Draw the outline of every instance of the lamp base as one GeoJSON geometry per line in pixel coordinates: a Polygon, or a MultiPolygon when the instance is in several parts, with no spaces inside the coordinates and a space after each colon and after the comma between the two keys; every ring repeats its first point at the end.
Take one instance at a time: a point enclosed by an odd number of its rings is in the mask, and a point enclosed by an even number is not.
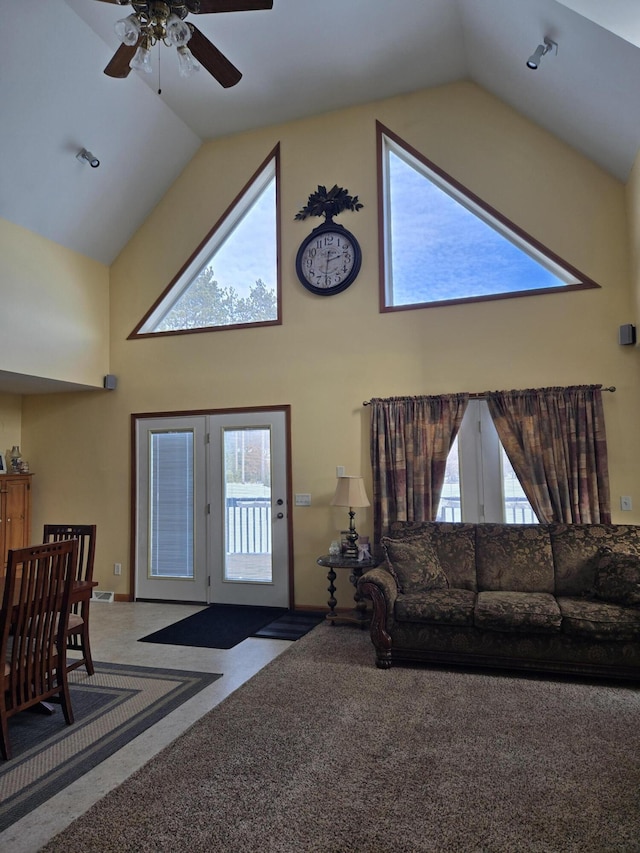
{"type": "Polygon", "coordinates": [[[357,542],[359,537],[356,531],[354,521],[355,511],[350,507],[349,515],[350,519],[349,530],[344,532],[347,544],[342,555],[348,558],[357,559],[358,555],[358,551],[357,542]]]}

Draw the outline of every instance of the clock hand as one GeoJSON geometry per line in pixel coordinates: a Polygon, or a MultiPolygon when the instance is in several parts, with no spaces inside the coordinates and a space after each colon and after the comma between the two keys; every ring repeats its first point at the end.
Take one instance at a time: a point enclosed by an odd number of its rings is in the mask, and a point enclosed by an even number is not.
{"type": "Polygon", "coordinates": [[[328,271],[329,264],[333,261],[334,261],[340,257],[338,254],[333,254],[335,255],[331,256],[331,250],[327,250],[326,256],[325,273],[328,271]]]}

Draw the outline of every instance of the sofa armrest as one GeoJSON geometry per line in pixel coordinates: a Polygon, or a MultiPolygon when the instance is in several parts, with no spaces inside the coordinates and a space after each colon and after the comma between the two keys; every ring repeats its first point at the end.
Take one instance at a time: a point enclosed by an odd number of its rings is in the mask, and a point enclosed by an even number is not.
{"type": "Polygon", "coordinates": [[[373,607],[370,629],[372,642],[376,650],[376,662],[378,667],[387,668],[391,666],[391,638],[390,631],[394,621],[394,606],[398,593],[398,589],[395,579],[388,570],[378,567],[368,571],[361,576],[358,583],[358,590],[365,597],[371,599],[373,607]]]}
{"type": "Polygon", "coordinates": [[[372,584],[379,590],[385,600],[387,609],[393,612],[393,607],[398,594],[398,589],[396,581],[393,575],[387,569],[382,566],[378,566],[363,573],[359,580],[358,585],[363,595],[370,597],[371,590],[367,587],[367,590],[364,589],[365,585],[372,584]]]}

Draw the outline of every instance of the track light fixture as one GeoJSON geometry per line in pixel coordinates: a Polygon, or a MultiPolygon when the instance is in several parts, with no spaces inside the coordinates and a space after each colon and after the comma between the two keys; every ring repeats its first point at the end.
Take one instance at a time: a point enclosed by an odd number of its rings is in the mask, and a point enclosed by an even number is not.
{"type": "Polygon", "coordinates": [[[556,55],[558,51],[558,44],[545,36],[543,44],[539,44],[535,51],[529,58],[526,63],[527,67],[532,70],[538,69],[542,57],[551,51],[555,49],[556,55]]]}
{"type": "Polygon", "coordinates": [[[100,161],[91,152],[84,148],[83,148],[77,153],[76,158],[82,163],[88,163],[92,168],[96,168],[100,166],[100,161]]]}

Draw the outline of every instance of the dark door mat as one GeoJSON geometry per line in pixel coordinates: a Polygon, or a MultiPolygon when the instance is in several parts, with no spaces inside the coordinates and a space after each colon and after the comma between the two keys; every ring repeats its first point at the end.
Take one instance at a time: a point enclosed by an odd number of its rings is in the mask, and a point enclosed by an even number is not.
{"type": "Polygon", "coordinates": [[[319,611],[288,611],[264,627],[255,632],[252,636],[256,637],[289,640],[296,640],[305,635],[326,618],[326,613],[319,611]]]}
{"type": "Polygon", "coordinates": [[[256,632],[273,622],[278,617],[287,613],[286,608],[272,607],[212,604],[201,611],[140,639],[142,642],[210,648],[229,649],[251,636],[255,636],[256,632]]]}

